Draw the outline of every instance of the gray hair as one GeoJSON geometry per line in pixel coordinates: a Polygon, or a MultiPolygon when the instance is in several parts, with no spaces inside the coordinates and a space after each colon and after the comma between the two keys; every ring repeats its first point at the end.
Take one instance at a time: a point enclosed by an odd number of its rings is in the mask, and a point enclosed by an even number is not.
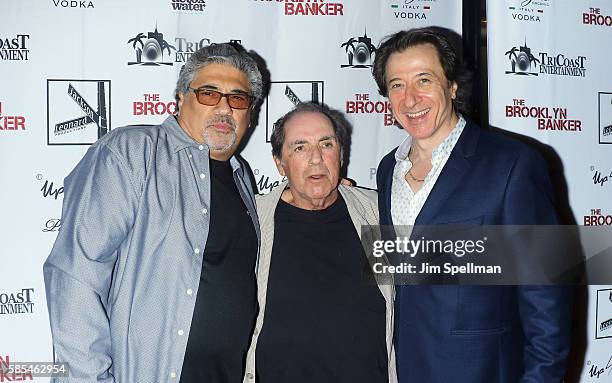
{"type": "Polygon", "coordinates": [[[178,104],[179,94],[187,93],[195,75],[201,68],[213,63],[229,65],[245,73],[249,81],[250,91],[253,100],[251,106],[257,103],[262,99],[263,87],[262,75],[255,60],[241,45],[235,42],[218,44],[214,43],[203,47],[193,53],[182,67],[177,82],[175,92],[175,98],[178,104]]]}
{"type": "Polygon", "coordinates": [[[285,125],[294,115],[305,113],[320,113],[329,119],[333,127],[334,133],[340,148],[340,152],[341,166],[348,163],[348,159],[350,150],[352,127],[345,117],[342,112],[332,109],[325,105],[312,102],[298,103],[294,108],[277,120],[274,124],[270,140],[272,147],[272,155],[281,160],[282,148],[285,138],[285,125]]]}

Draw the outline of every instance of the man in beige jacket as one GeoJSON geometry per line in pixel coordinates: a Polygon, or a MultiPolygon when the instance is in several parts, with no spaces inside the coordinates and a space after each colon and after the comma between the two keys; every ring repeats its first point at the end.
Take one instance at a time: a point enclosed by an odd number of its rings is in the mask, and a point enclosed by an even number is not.
{"type": "Polygon", "coordinates": [[[339,185],[341,162],[348,141],[350,128],[340,113],[314,103],[300,104],[276,123],[271,137],[273,157],[280,173],[289,180],[256,202],[262,235],[260,257],[257,271],[259,312],[246,361],[245,383],[256,381],[263,383],[286,382],[396,382],[395,359],[392,346],[394,285],[378,285],[372,273],[370,264],[360,240],[363,225],[379,225],[376,192],[339,185]]]}

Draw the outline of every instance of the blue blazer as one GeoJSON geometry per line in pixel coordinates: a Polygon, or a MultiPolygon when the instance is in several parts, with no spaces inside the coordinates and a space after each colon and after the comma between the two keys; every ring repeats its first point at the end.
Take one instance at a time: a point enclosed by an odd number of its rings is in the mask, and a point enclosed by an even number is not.
{"type": "MultiPolygon", "coordinates": [[[[398,286],[395,305],[395,345],[399,383],[560,383],[564,377],[570,346],[571,320],[571,291],[568,287],[550,286],[398,286]]],[[[553,203],[552,188],[546,164],[536,151],[517,141],[482,129],[469,120],[416,220],[416,225],[459,224],[463,223],[497,225],[557,224],[557,219],[553,203]]],[[[391,191],[396,149],[384,157],[378,166],[377,179],[381,225],[392,225],[391,208],[391,191]]]]}

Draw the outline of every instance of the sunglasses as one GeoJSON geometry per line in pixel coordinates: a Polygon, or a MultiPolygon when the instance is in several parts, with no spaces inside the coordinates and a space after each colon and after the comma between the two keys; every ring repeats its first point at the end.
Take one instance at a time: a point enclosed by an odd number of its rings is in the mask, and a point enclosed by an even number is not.
{"type": "Polygon", "coordinates": [[[206,88],[199,88],[195,89],[190,87],[189,89],[195,93],[198,102],[203,105],[210,106],[216,106],[220,101],[225,96],[229,105],[232,109],[247,109],[251,104],[251,96],[240,93],[224,93],[206,88]]]}

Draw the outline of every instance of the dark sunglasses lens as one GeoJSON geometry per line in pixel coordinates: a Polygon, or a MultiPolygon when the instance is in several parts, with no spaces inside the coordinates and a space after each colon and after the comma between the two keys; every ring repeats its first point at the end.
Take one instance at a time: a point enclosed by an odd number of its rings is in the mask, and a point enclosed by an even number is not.
{"type": "Polygon", "coordinates": [[[249,107],[250,101],[249,97],[245,95],[237,94],[229,94],[231,95],[227,95],[229,106],[235,109],[245,109],[249,107]]]}
{"type": "MultiPolygon", "coordinates": [[[[213,90],[204,89],[200,89],[196,91],[197,99],[199,103],[205,105],[210,106],[214,106],[218,104],[223,96],[223,93],[218,92],[213,90]]],[[[229,104],[231,108],[236,109],[247,109],[250,105],[250,97],[246,95],[240,94],[227,94],[226,96],[229,104]]]]}
{"type": "Polygon", "coordinates": [[[221,93],[215,91],[207,90],[198,90],[196,93],[198,102],[204,105],[211,106],[213,106],[219,103],[221,97],[221,93]]]}

